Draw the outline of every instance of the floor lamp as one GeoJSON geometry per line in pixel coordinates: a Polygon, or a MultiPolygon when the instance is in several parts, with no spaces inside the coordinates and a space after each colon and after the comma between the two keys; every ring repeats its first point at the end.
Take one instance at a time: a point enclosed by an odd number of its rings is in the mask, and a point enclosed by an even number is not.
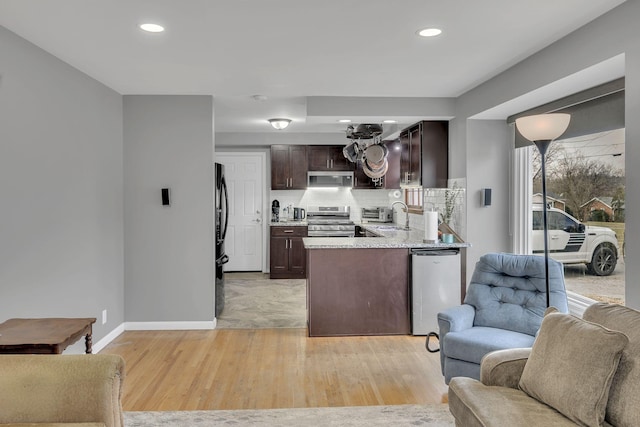
{"type": "Polygon", "coordinates": [[[552,114],[545,114],[522,117],[516,119],[516,126],[521,135],[528,140],[533,142],[539,150],[541,157],[542,187],[543,207],[543,229],[545,268],[546,300],[548,308],[550,305],[549,260],[548,239],[547,202],[546,184],[545,155],[551,142],[563,134],[569,125],[570,115],[563,113],[554,113],[552,114]]]}

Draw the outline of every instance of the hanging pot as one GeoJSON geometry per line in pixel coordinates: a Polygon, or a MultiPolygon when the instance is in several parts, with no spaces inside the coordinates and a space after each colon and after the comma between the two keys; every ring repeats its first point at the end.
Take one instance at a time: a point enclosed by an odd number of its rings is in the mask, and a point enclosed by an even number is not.
{"type": "Polygon", "coordinates": [[[369,164],[372,168],[380,168],[383,166],[386,159],[384,150],[381,145],[377,144],[368,146],[365,152],[364,156],[369,164]]]}
{"type": "Polygon", "coordinates": [[[358,159],[360,150],[357,142],[352,142],[354,143],[349,144],[343,148],[343,154],[345,158],[352,162],[356,162],[358,159]]]}
{"type": "Polygon", "coordinates": [[[373,169],[366,160],[363,163],[363,171],[369,178],[374,179],[378,179],[384,176],[388,169],[388,163],[386,159],[383,162],[382,167],[373,169]]]}

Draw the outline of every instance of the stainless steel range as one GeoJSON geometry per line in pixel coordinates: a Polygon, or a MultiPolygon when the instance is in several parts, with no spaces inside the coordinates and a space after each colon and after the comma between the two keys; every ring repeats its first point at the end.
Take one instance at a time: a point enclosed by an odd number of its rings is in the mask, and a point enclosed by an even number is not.
{"type": "Polygon", "coordinates": [[[350,206],[323,207],[309,207],[307,211],[308,237],[355,237],[355,225],[350,219],[350,206]]]}

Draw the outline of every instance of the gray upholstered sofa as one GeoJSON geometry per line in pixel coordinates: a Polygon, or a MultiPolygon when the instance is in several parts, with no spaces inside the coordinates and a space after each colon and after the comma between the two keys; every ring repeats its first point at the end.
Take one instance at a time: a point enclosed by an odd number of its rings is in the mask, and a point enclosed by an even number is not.
{"type": "Polygon", "coordinates": [[[597,303],[588,308],[581,319],[566,314],[552,313],[545,316],[538,336],[532,349],[520,349],[502,350],[488,354],[482,361],[481,380],[461,377],[452,378],[449,385],[449,406],[458,426],[472,427],[477,426],[554,426],[597,425],[627,427],[640,425],[640,312],[620,305],[597,303]]]}
{"type": "MultiPolygon", "coordinates": [[[[463,305],[451,307],[438,313],[441,367],[447,385],[454,376],[463,376],[480,379],[480,363],[483,356],[489,352],[508,348],[531,347],[539,328],[546,309],[546,287],[545,262],[543,257],[532,255],[519,255],[503,253],[490,253],[482,256],[476,264],[463,305]]],[[[569,313],[564,281],[564,272],[562,263],[549,259],[550,303],[561,312],[569,313]]]]}

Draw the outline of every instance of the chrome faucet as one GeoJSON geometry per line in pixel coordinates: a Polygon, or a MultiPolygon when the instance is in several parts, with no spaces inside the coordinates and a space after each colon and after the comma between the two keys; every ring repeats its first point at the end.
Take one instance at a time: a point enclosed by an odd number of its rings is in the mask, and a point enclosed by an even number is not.
{"type": "Polygon", "coordinates": [[[403,206],[404,206],[406,214],[406,221],[404,229],[407,230],[411,229],[410,228],[409,225],[409,210],[407,204],[402,201],[394,201],[391,206],[392,210],[395,204],[400,204],[403,206]]]}

